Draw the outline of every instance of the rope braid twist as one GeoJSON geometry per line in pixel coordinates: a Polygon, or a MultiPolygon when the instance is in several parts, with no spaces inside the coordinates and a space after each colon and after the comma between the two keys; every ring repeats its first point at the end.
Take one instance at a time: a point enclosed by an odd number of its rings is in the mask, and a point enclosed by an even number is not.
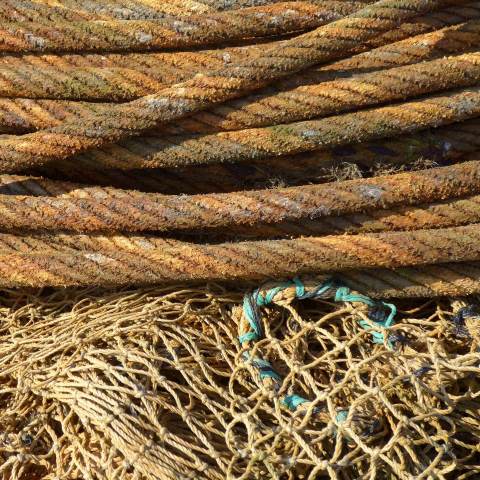
{"type": "MultiPolygon", "coordinates": [[[[381,52],[372,51],[373,55],[348,61],[337,62],[338,69],[331,65],[317,69],[309,69],[286,78],[267,89],[265,93],[250,95],[210,109],[205,113],[199,112],[191,118],[175,123],[177,130],[184,128],[188,134],[189,125],[200,123],[205,119],[212,130],[232,130],[288,122],[327,113],[330,108],[346,109],[354,107],[357,100],[362,107],[376,102],[407,98],[411,89],[411,96],[439,89],[447,80],[438,74],[438,67],[451,76],[459,69],[455,79],[460,87],[472,68],[466,63],[456,63],[455,57],[446,59],[454,54],[463,54],[475,48],[480,39],[480,24],[477,19],[442,31],[431,37],[420,36],[417,42],[426,43],[437,42],[439,47],[426,48],[418,55],[404,53],[405,46],[399,49],[398,62],[388,62],[388,66],[381,63],[381,52]],[[411,81],[409,75],[426,77],[421,85],[411,81]],[[340,67],[348,69],[349,79],[341,79],[345,74],[340,67]],[[421,60],[437,63],[421,64],[421,60]],[[365,86],[369,88],[369,93],[362,90],[365,86]],[[358,61],[361,65],[365,75],[358,67],[358,61]]],[[[218,69],[239,55],[233,48],[224,50],[223,56],[216,52],[184,52],[162,61],[167,54],[136,55],[130,54],[101,60],[50,56],[0,59],[0,96],[13,98],[50,99],[60,111],[76,107],[64,101],[75,100],[98,102],[119,102],[130,101],[156,92],[174,83],[178,83],[194,76],[194,71],[185,73],[183,64],[195,61],[209,64],[196,67],[205,70],[218,69]],[[173,78],[165,64],[174,60],[183,67],[173,78]]]]}
{"type": "Polygon", "coordinates": [[[211,105],[231,99],[260,88],[278,79],[316,64],[323,63],[346,56],[361,44],[398,25],[417,14],[438,10],[441,6],[451,4],[451,0],[383,0],[365,8],[352,15],[326,25],[306,34],[278,43],[275,47],[238,65],[233,65],[202,75],[198,75],[187,81],[162,90],[157,93],[125,104],[112,106],[111,115],[94,115],[81,121],[65,122],[59,126],[24,135],[17,140],[9,138],[0,140],[0,160],[4,169],[12,169],[40,164],[68,157],[85,150],[137,135],[146,130],[206,108],[211,105]]]}
{"type": "MultiPolygon", "coordinates": [[[[92,157],[102,168],[131,169],[172,168],[227,163],[244,163],[255,162],[260,165],[262,161],[312,151],[336,148],[357,143],[391,138],[403,134],[411,134],[428,128],[445,127],[451,124],[472,119],[480,116],[480,88],[477,81],[476,86],[450,91],[419,99],[412,99],[405,102],[308,120],[264,127],[253,128],[202,135],[154,135],[126,140],[93,153],[92,157]]],[[[0,171],[7,172],[25,169],[26,165],[9,168],[0,164],[0,171]]],[[[4,142],[15,142],[24,137],[7,137],[4,142]]]]}
{"type": "MultiPolygon", "coordinates": [[[[372,335],[372,341],[377,344],[387,344],[388,348],[393,348],[393,343],[380,331],[375,329],[379,327],[383,330],[389,329],[393,324],[397,310],[394,304],[372,299],[365,295],[352,291],[349,287],[342,285],[335,278],[327,277],[320,282],[313,280],[304,282],[297,277],[292,280],[272,286],[263,286],[250,293],[245,294],[243,302],[242,313],[239,323],[240,334],[238,340],[243,349],[265,337],[260,308],[275,304],[284,306],[291,303],[295,300],[318,299],[327,299],[331,298],[337,303],[358,304],[368,308],[367,315],[370,321],[359,320],[358,324],[372,335]],[[372,322],[375,326],[372,330],[372,322]]],[[[244,360],[251,363],[257,370],[261,381],[269,379],[274,385],[277,390],[282,382],[282,376],[276,371],[268,360],[258,357],[252,357],[247,349],[242,355],[244,360]]],[[[281,399],[281,404],[293,412],[301,405],[309,403],[309,400],[292,392],[281,399]]],[[[348,417],[341,411],[337,416],[337,421],[342,422],[348,417]]]]}
{"type": "MultiPolygon", "coordinates": [[[[350,172],[350,166],[358,165],[351,173],[359,172],[374,176],[387,173],[391,169],[416,169],[436,164],[443,165],[454,162],[468,154],[480,150],[480,139],[478,135],[480,119],[474,119],[412,134],[381,140],[288,156],[284,156],[249,162],[247,166],[227,163],[144,170],[122,170],[103,167],[103,160],[113,148],[107,147],[101,150],[92,150],[76,157],[74,162],[66,160],[31,172],[51,178],[126,189],[169,194],[191,194],[271,188],[279,180],[286,185],[301,185],[326,182],[343,178],[336,173],[343,170],[350,172]]],[[[128,141],[114,148],[117,158],[139,156],[136,152],[128,148],[128,141]]],[[[2,179],[6,176],[0,175],[1,188],[7,188],[2,179]]]]}
{"type": "MultiPolygon", "coordinates": [[[[129,54],[40,56],[0,57],[0,86],[4,96],[17,96],[30,98],[0,98],[0,133],[25,133],[58,125],[63,121],[71,121],[76,117],[82,118],[93,113],[109,113],[111,106],[107,103],[99,103],[63,100],[58,98],[93,98],[106,101],[116,101],[154,93],[162,85],[184,81],[200,69],[220,68],[223,64],[245,60],[256,46],[220,50],[155,54],[129,54]],[[56,100],[41,100],[52,97],[56,100]]],[[[420,35],[315,69],[310,69],[287,78],[269,87],[267,97],[276,96],[276,92],[306,84],[319,83],[336,79],[341,75],[354,75],[366,68],[373,71],[398,67],[459,53],[465,52],[478,44],[480,36],[480,20],[471,21],[426,34],[420,35]]],[[[166,134],[213,133],[218,130],[238,129],[256,125],[255,120],[260,117],[249,115],[247,119],[238,119],[238,115],[244,110],[246,115],[256,104],[257,96],[251,97],[247,96],[240,101],[227,102],[219,108],[212,108],[161,127],[166,134]]],[[[474,14],[470,12],[465,19],[480,17],[480,1],[474,5],[474,14]]]]}

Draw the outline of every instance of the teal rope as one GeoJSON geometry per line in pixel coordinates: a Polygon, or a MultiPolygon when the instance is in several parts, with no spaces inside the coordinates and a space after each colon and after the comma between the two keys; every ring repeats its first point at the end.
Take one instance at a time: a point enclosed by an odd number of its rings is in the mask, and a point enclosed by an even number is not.
{"type": "Polygon", "coordinates": [[[294,394],[291,395],[288,395],[282,399],[281,403],[290,409],[290,410],[295,411],[298,406],[304,403],[308,403],[310,401],[298,395],[294,394]]]}
{"type": "MultiPolygon", "coordinates": [[[[260,292],[260,288],[255,290],[252,294],[245,294],[243,305],[243,312],[252,330],[238,337],[241,344],[259,340],[264,336],[259,307],[267,306],[272,303],[276,295],[286,289],[295,286],[295,295],[297,299],[312,299],[325,297],[328,292],[336,288],[334,295],[334,302],[355,302],[362,303],[372,308],[379,304],[363,294],[353,294],[348,287],[339,285],[331,277],[310,292],[306,293],[304,284],[300,279],[295,278],[291,281],[284,282],[265,292],[264,297],[260,292]]],[[[260,379],[271,378],[277,382],[281,382],[281,376],[276,372],[268,361],[254,357],[252,363],[259,371],[260,379]]],[[[382,321],[372,321],[377,325],[387,329],[392,326],[397,312],[395,305],[389,303],[381,302],[382,306],[389,309],[389,315],[382,321]]],[[[299,405],[310,401],[293,393],[283,398],[281,403],[294,412],[299,405]]],[[[359,325],[370,333],[374,343],[383,344],[385,340],[384,334],[373,330],[369,322],[360,319],[359,325]]],[[[342,421],[342,410],[336,420],[342,421]]],[[[388,347],[393,348],[391,342],[387,340],[388,347]]],[[[249,359],[248,352],[246,355],[249,359]]]]}

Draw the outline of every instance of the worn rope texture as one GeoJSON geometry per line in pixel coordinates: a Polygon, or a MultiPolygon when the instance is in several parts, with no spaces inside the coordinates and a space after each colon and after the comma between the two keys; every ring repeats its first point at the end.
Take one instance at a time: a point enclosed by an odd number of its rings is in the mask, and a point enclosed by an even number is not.
{"type": "Polygon", "coordinates": [[[307,235],[313,236],[346,233],[382,232],[388,231],[410,230],[459,226],[474,223],[480,223],[480,196],[476,195],[460,199],[450,200],[416,207],[400,206],[393,209],[380,210],[373,210],[357,214],[334,217],[326,217],[319,220],[304,218],[294,222],[284,222],[269,224],[244,226],[240,225],[233,225],[226,229],[213,229],[201,232],[207,239],[207,234],[213,234],[216,238],[276,238],[307,235]]]}
{"type": "Polygon", "coordinates": [[[287,33],[305,31],[350,14],[362,8],[363,4],[350,3],[332,0],[325,0],[324,4],[317,5],[306,2],[284,2],[270,5],[175,19],[165,18],[152,21],[148,20],[107,20],[85,21],[63,18],[59,15],[55,18],[18,19],[18,14],[11,12],[10,18],[3,18],[2,22],[0,51],[6,53],[33,52],[137,51],[146,50],[175,49],[222,44],[248,38],[281,35],[287,33]]]}
{"type": "MultiPolygon", "coordinates": [[[[361,292],[376,298],[420,297],[426,298],[440,296],[454,296],[480,293],[480,262],[456,263],[398,268],[394,270],[381,268],[343,271],[336,274],[338,278],[352,288],[360,289],[361,292]]],[[[166,249],[181,245],[179,241],[149,236],[101,235],[42,234],[34,235],[17,235],[1,233],[0,238],[0,253],[5,254],[45,254],[49,252],[62,252],[71,251],[76,254],[82,253],[99,262],[103,259],[102,254],[108,258],[109,252],[130,253],[140,258],[152,251],[166,249]]],[[[98,280],[112,282],[107,273],[98,280]]],[[[117,268],[127,270],[132,267],[124,263],[117,268]]]]}
{"type": "Polygon", "coordinates": [[[0,160],[3,169],[44,163],[50,160],[68,157],[75,153],[138,134],[144,130],[204,108],[259,88],[277,79],[310,66],[344,56],[364,41],[390,29],[416,14],[436,9],[449,2],[445,0],[405,0],[401,2],[394,0],[383,0],[344,19],[328,24],[301,36],[279,43],[276,48],[266,50],[262,56],[257,56],[239,65],[230,65],[221,70],[197,76],[185,82],[160,91],[156,94],[124,104],[112,106],[112,115],[96,115],[80,121],[66,122],[59,126],[24,135],[17,139],[4,139],[0,141],[0,160]]]}
{"type": "MultiPolygon", "coordinates": [[[[4,0],[0,8],[0,16],[4,19],[13,19],[17,21],[43,21],[70,20],[74,21],[83,20],[107,20],[115,18],[126,20],[159,19],[166,17],[185,17],[194,14],[201,14],[218,11],[226,2],[213,2],[210,6],[200,2],[171,0],[157,4],[146,1],[107,1],[88,3],[83,1],[67,0],[60,2],[17,0],[4,0]]],[[[249,2],[250,4],[244,6],[251,6],[255,3],[249,2]]]]}
{"type": "MultiPolygon", "coordinates": [[[[108,112],[110,107],[104,104],[51,100],[32,100],[32,96],[52,95],[54,91],[57,97],[78,97],[81,92],[84,99],[94,92],[95,99],[106,95],[109,100],[131,96],[133,91],[144,94],[159,83],[171,83],[191,77],[190,71],[218,68],[226,61],[236,61],[235,57],[248,49],[229,49],[226,53],[202,52],[178,52],[174,54],[125,55],[89,56],[91,60],[85,61],[85,57],[77,56],[29,56],[0,58],[3,89],[13,92],[19,86],[31,98],[5,99],[0,99],[0,133],[24,133],[57,125],[63,121],[70,121],[76,116],[83,118],[89,114],[108,112]],[[100,71],[101,77],[90,78],[88,72],[96,72],[96,68],[100,71]],[[172,69],[181,71],[174,74],[168,73],[172,69]],[[134,79],[142,79],[141,85],[134,79]],[[60,65],[52,71],[54,64],[60,65]],[[9,83],[4,85],[8,77],[9,83]]],[[[345,73],[354,74],[365,70],[395,67],[463,51],[477,43],[478,21],[474,21],[415,37],[383,47],[313,70],[307,70],[277,83],[285,88],[291,88],[306,83],[319,83],[330,80],[345,73]]],[[[225,127],[233,121],[225,122],[223,117],[229,114],[230,102],[219,109],[210,109],[206,113],[200,112],[184,120],[161,128],[174,133],[197,131],[209,131],[225,127]]],[[[474,11],[480,17],[480,2],[474,11]]]]}
{"type": "Polygon", "coordinates": [[[22,98],[10,99],[0,98],[0,133],[5,134],[13,134],[24,133],[59,125],[64,121],[69,122],[82,119],[87,118],[93,114],[106,114],[110,112],[111,108],[110,104],[104,103],[48,100],[37,100],[26,98],[22,98]]]}
{"type": "MultiPolygon", "coordinates": [[[[469,69],[466,64],[455,66],[456,60],[475,61],[476,54],[454,57],[450,57],[449,66],[444,69],[445,77],[443,87],[437,68],[442,70],[447,58],[420,63],[424,60],[429,60],[437,55],[446,55],[448,50],[454,53],[455,48],[465,51],[477,47],[480,41],[480,22],[472,22],[468,28],[455,30],[463,32],[457,37],[463,37],[463,41],[451,39],[439,42],[440,47],[432,55],[416,58],[415,51],[408,47],[411,57],[398,53],[394,47],[386,50],[395,61],[389,60],[384,51],[378,52],[379,62],[374,55],[366,55],[357,61],[345,62],[346,70],[341,70],[343,62],[337,62],[334,70],[331,65],[311,72],[307,71],[279,82],[260,93],[233,100],[186,118],[171,127],[167,125],[165,130],[177,133],[193,131],[204,132],[231,130],[285,123],[350,110],[359,107],[371,106],[408,98],[427,93],[444,90],[454,86],[461,87],[468,79],[457,81],[452,78],[454,74],[449,68],[469,69]],[[342,78],[348,74],[354,75],[350,78],[342,78]]],[[[426,50],[428,44],[419,39],[419,43],[426,50]]]]}
{"type": "MultiPolygon", "coordinates": [[[[376,298],[453,296],[480,293],[480,262],[459,263],[428,265],[398,268],[394,270],[381,268],[343,271],[336,274],[338,278],[352,288],[360,289],[361,292],[376,298]]],[[[70,251],[75,255],[83,254],[92,260],[100,263],[109,257],[110,252],[125,253],[141,258],[155,250],[160,251],[183,244],[173,239],[163,239],[151,236],[99,235],[42,234],[34,235],[14,235],[1,233],[0,238],[0,254],[25,254],[32,253],[39,254],[60,253],[70,251]]],[[[109,276],[108,268],[106,273],[95,282],[111,284],[113,276],[109,276]]],[[[119,263],[117,269],[125,271],[135,268],[135,264],[119,263]]]]}
{"type": "MultiPolygon", "coordinates": [[[[23,255],[28,259],[28,254],[43,255],[73,255],[79,257],[104,266],[98,269],[104,272],[94,279],[90,269],[86,275],[92,275],[93,284],[108,285],[117,285],[132,281],[136,270],[138,284],[144,284],[155,281],[151,279],[151,266],[147,270],[142,280],[140,275],[144,258],[156,251],[162,251],[187,245],[174,239],[165,239],[151,236],[115,235],[87,235],[57,234],[18,235],[1,233],[0,238],[0,255],[23,255]],[[128,255],[141,261],[140,266],[135,260],[131,263],[126,260],[128,255]]],[[[379,268],[341,271],[335,275],[345,284],[375,298],[382,298],[454,296],[480,293],[480,262],[474,262],[415,266],[392,269],[379,268]]],[[[85,276],[79,276],[66,265],[58,263],[55,271],[51,269],[50,276],[46,275],[47,267],[38,273],[38,282],[44,282],[40,287],[52,282],[64,285],[66,272],[70,271],[70,282],[81,282],[85,276]]],[[[54,261],[60,262],[57,257],[54,261]]]]}
{"type": "MultiPolygon", "coordinates": [[[[177,17],[182,18],[194,15],[211,13],[255,6],[260,6],[278,3],[279,0],[211,0],[204,1],[182,0],[170,0],[166,2],[154,2],[147,0],[104,0],[100,2],[86,2],[82,0],[63,0],[55,3],[37,0],[34,5],[36,9],[41,4],[46,5],[50,11],[54,8],[62,8],[61,12],[66,9],[72,10],[89,18],[100,19],[138,20],[149,19],[161,19],[167,17],[177,17]]],[[[18,1],[7,0],[5,5],[18,9],[18,1]]],[[[24,2],[29,11],[33,7],[30,2],[24,2]]],[[[371,1],[356,1],[356,3],[374,3],[371,1]]],[[[309,3],[321,3],[321,1],[314,0],[309,3]]],[[[49,12],[45,7],[40,12],[49,12]]]]}
{"type": "MultiPolygon", "coordinates": [[[[351,233],[379,232],[401,230],[413,230],[425,228],[441,228],[465,225],[472,223],[480,223],[480,195],[475,195],[467,197],[411,207],[400,205],[393,208],[368,210],[360,213],[340,216],[327,216],[317,219],[311,218],[310,212],[300,213],[298,220],[259,224],[253,222],[247,225],[232,224],[227,228],[206,229],[190,232],[196,235],[201,234],[205,239],[209,235],[213,235],[217,238],[277,238],[291,236],[351,233]]],[[[17,177],[1,176],[0,194],[27,195],[41,196],[45,195],[66,196],[73,198],[86,198],[98,195],[98,189],[86,189],[80,185],[71,184],[64,182],[56,182],[28,177],[17,177]]],[[[6,235],[5,241],[13,237],[6,235]]],[[[107,190],[104,195],[109,195],[107,190]]],[[[0,234],[0,239],[5,235],[0,234]]]]}
{"type": "MultiPolygon", "coordinates": [[[[474,119],[438,128],[378,141],[351,145],[290,156],[268,158],[258,162],[254,160],[246,164],[217,164],[172,168],[141,170],[125,170],[102,168],[102,156],[107,154],[107,150],[95,150],[76,156],[73,161],[68,160],[57,162],[52,166],[37,170],[37,175],[78,182],[169,194],[225,192],[248,189],[270,188],[275,185],[280,186],[311,183],[341,179],[348,173],[379,175],[390,169],[414,169],[425,168],[428,163],[443,165],[480,150],[480,119],[474,119]]],[[[134,155],[125,145],[112,148],[118,158],[134,155]]],[[[32,190],[19,188],[15,193],[29,195],[32,190]]]]}
{"type": "MultiPolygon", "coordinates": [[[[117,1],[103,1],[97,4],[67,0],[59,2],[17,0],[4,0],[0,8],[0,18],[19,21],[58,20],[108,20],[113,18],[137,20],[142,19],[161,19],[165,17],[183,17],[195,14],[209,13],[224,9],[226,2],[214,2],[210,5],[201,2],[189,1],[170,1],[155,5],[151,2],[133,1],[127,2],[123,0],[117,1]]],[[[247,6],[266,4],[275,2],[250,2],[247,6]]]]}
{"type": "MultiPolygon", "coordinates": [[[[81,92],[98,100],[131,99],[145,94],[146,89],[152,94],[156,85],[178,83],[192,77],[200,70],[207,71],[220,68],[226,63],[239,63],[275,44],[264,45],[251,45],[244,47],[188,52],[139,54],[135,53],[124,54],[42,55],[4,56],[0,61],[5,81],[20,82],[26,98],[52,96],[55,91],[57,98],[78,98],[81,92]],[[135,72],[142,72],[142,80],[148,85],[142,86],[135,82],[135,72]],[[84,88],[87,82],[90,89],[84,88]]],[[[359,62],[367,69],[398,66],[442,55],[455,53],[476,45],[477,32],[474,24],[467,23],[414,37],[410,29],[406,40],[375,49],[366,54],[362,54],[325,66],[301,72],[279,82],[279,88],[287,88],[332,78],[338,72],[361,70],[359,62]]],[[[465,6],[447,9],[444,14],[431,13],[447,19],[446,24],[475,19],[480,16],[480,2],[472,2],[465,6]]],[[[430,27],[441,28],[437,18],[430,27]]],[[[398,33],[399,38],[406,36],[398,33]]],[[[10,95],[16,95],[14,89],[10,95]]]]}
{"type": "MultiPolygon", "coordinates": [[[[302,86],[273,95],[262,96],[253,103],[237,103],[228,107],[228,111],[220,125],[222,129],[231,130],[238,128],[254,127],[284,123],[348,111],[400,100],[404,100],[429,93],[476,85],[480,83],[480,53],[477,52],[439,59],[428,62],[400,67],[356,76],[350,79],[342,79],[311,85],[302,86]]],[[[18,94],[25,95],[22,84],[9,78],[7,88],[14,84],[18,94]]],[[[0,81],[0,96],[10,92],[2,92],[2,86],[0,81]]],[[[479,22],[478,41],[480,43],[480,24],[479,22]]],[[[52,99],[59,92],[52,91],[52,99]]],[[[77,95],[82,96],[84,92],[80,90],[77,95]]],[[[88,90],[89,86],[86,82],[84,87],[88,90]]],[[[141,78],[136,79],[141,85],[141,78]]],[[[85,109],[85,104],[79,107],[85,109]]],[[[93,105],[92,109],[99,108],[93,105]]]]}
{"type": "MultiPolygon", "coordinates": [[[[150,231],[195,230],[212,227],[225,227],[233,225],[252,225],[256,223],[272,223],[307,218],[318,219],[326,217],[358,213],[374,209],[427,203],[479,193],[480,161],[470,161],[455,165],[357,180],[265,190],[195,195],[165,195],[100,187],[86,187],[81,189],[74,186],[58,184],[61,193],[55,197],[0,194],[0,226],[5,229],[65,229],[83,232],[104,230],[109,231],[150,231]]],[[[14,181],[12,186],[8,187],[10,177],[6,177],[7,191],[14,192],[20,182],[14,181]]],[[[43,184],[55,187],[55,182],[48,181],[43,184]]]]}
{"type": "Polygon", "coordinates": [[[7,287],[31,286],[114,285],[143,285],[174,281],[239,280],[260,280],[289,277],[296,274],[327,272],[378,267],[393,268],[451,262],[480,261],[480,228],[478,224],[445,229],[318,237],[309,237],[291,240],[264,241],[201,245],[179,242],[156,249],[143,248],[141,252],[114,250],[86,250],[76,253],[69,249],[64,250],[22,253],[0,253],[0,284],[7,287]]]}
{"type": "Polygon", "coordinates": [[[232,289],[228,293],[216,286],[180,289],[174,287],[111,294],[70,289],[52,293],[2,292],[0,343],[0,369],[2,375],[0,420],[4,428],[0,451],[2,475],[15,480],[25,477],[116,478],[120,480],[226,479],[275,478],[275,473],[289,479],[341,476],[347,480],[374,478],[386,475],[403,480],[428,474],[443,476],[454,470],[461,479],[477,473],[478,415],[478,384],[475,373],[478,356],[472,339],[456,336],[455,312],[443,303],[417,304],[402,313],[394,329],[399,344],[393,351],[372,343],[369,335],[358,325],[356,309],[333,310],[328,302],[268,309],[262,320],[265,333],[262,352],[284,376],[283,391],[296,391],[315,400],[310,410],[294,413],[280,406],[280,394],[272,394],[241,360],[242,352],[236,340],[238,325],[232,311],[241,301],[241,295],[232,289]]]}
{"type": "MultiPolygon", "coordinates": [[[[232,49],[222,51],[182,52],[171,54],[142,54],[82,56],[77,55],[4,57],[0,62],[0,97],[26,97],[30,99],[63,99],[105,101],[126,101],[154,93],[169,84],[180,82],[192,77],[198,69],[209,70],[219,68],[225,64],[248,58],[253,52],[248,48],[232,49]]],[[[480,22],[474,20],[469,22],[383,47],[327,66],[299,73],[280,81],[260,96],[247,97],[241,101],[233,101],[225,106],[211,109],[208,114],[198,113],[195,118],[225,117],[223,122],[217,119],[218,128],[233,129],[231,125],[244,126],[255,125],[230,116],[238,108],[244,110],[265,107],[268,99],[279,94],[281,101],[283,92],[302,85],[319,83],[328,80],[333,80],[336,76],[400,66],[463,52],[476,47],[480,40],[480,22]]],[[[480,15],[480,3],[475,11],[480,15]]]]}
{"type": "MultiPolygon", "coordinates": [[[[321,149],[328,149],[360,142],[365,142],[413,132],[431,127],[437,127],[480,116],[480,87],[472,87],[467,89],[450,92],[422,99],[319,119],[261,128],[224,132],[209,135],[169,136],[151,136],[119,142],[119,146],[105,147],[95,156],[102,168],[111,168],[130,169],[203,165],[212,163],[261,161],[272,157],[298,153],[321,149]]],[[[18,147],[16,153],[19,163],[3,162],[3,171],[20,168],[26,157],[20,157],[18,147]]],[[[9,137],[3,142],[12,144],[21,144],[21,138],[9,137]]],[[[38,157],[28,157],[37,161],[38,157]]]]}
{"type": "Polygon", "coordinates": [[[79,10],[58,5],[43,5],[37,2],[28,0],[4,0],[0,6],[0,18],[2,22],[12,20],[27,22],[35,22],[48,20],[61,22],[72,21],[72,22],[79,21],[94,20],[101,19],[102,16],[79,10]]]}

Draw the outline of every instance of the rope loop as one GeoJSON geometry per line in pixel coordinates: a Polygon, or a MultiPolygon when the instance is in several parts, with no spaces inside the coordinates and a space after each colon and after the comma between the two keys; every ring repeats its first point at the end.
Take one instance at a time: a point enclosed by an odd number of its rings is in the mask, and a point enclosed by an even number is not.
{"type": "MultiPolygon", "coordinates": [[[[261,287],[252,292],[245,294],[243,304],[243,314],[248,322],[251,330],[239,336],[240,345],[251,342],[255,342],[265,337],[260,310],[260,307],[264,307],[275,303],[275,297],[287,289],[294,287],[294,299],[302,300],[307,299],[333,298],[334,302],[357,303],[363,304],[369,307],[368,314],[369,321],[359,320],[359,325],[370,333],[373,343],[384,344],[385,338],[383,333],[375,330],[371,323],[386,330],[393,325],[397,310],[395,305],[381,301],[376,301],[364,295],[354,292],[349,287],[339,284],[334,278],[328,278],[313,288],[307,287],[301,279],[296,277],[290,281],[283,282],[269,289],[262,293],[261,287]]],[[[276,372],[268,361],[260,358],[253,358],[250,363],[257,368],[261,380],[272,379],[277,384],[281,384],[282,376],[276,372]]],[[[289,394],[282,399],[281,403],[290,410],[295,411],[297,407],[310,401],[300,396],[295,394],[289,394]]],[[[394,349],[393,341],[387,337],[386,341],[389,348],[394,349]]],[[[248,352],[244,352],[244,358],[250,359],[248,352]]]]}

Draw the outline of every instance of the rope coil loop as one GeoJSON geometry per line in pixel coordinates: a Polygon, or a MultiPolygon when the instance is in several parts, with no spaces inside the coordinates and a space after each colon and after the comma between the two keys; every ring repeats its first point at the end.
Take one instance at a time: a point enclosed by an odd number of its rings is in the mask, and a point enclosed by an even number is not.
{"type": "MultiPolygon", "coordinates": [[[[369,320],[359,320],[358,324],[371,334],[373,343],[380,344],[386,343],[389,349],[393,349],[393,341],[374,328],[388,329],[393,325],[397,310],[394,304],[373,300],[369,297],[353,291],[349,287],[339,284],[337,280],[331,277],[325,277],[320,283],[312,281],[305,282],[297,278],[271,286],[266,285],[246,294],[243,301],[242,318],[240,322],[240,334],[238,339],[242,347],[265,338],[265,333],[262,323],[261,307],[265,307],[273,304],[282,305],[291,304],[294,300],[317,299],[327,299],[332,298],[335,302],[339,302],[365,305],[369,308],[367,316],[369,320]]],[[[282,377],[267,360],[257,357],[252,358],[247,350],[242,357],[259,371],[260,380],[271,379],[277,389],[281,383],[282,377]]],[[[281,404],[294,412],[299,406],[311,402],[296,394],[288,394],[281,400],[281,404]]]]}

